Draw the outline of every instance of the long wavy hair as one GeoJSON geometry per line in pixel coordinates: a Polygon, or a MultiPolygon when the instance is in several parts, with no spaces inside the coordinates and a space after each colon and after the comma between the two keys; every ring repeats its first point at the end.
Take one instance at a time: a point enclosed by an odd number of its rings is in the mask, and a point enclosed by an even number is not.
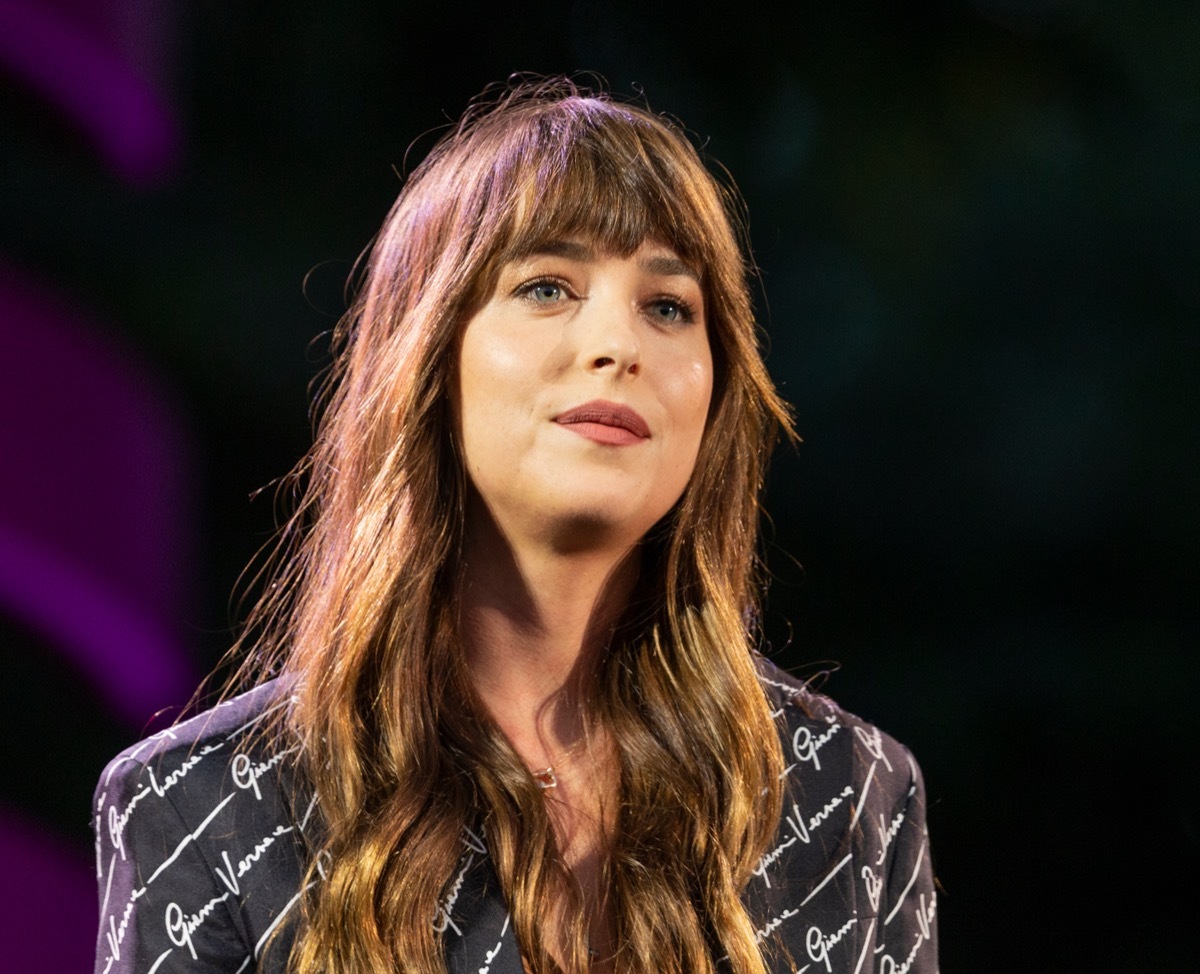
{"type": "Polygon", "coordinates": [[[762,951],[740,897],[781,816],[782,749],[756,670],[753,642],[759,497],[772,442],[790,418],[763,365],[748,286],[737,197],[713,177],[682,130],[658,114],[558,80],[513,86],[476,102],[407,179],[363,265],[360,293],[334,335],[334,357],[314,447],[292,476],[301,497],[283,535],[266,593],[252,614],[253,670],[292,678],[296,697],[284,720],[303,778],[318,794],[321,819],[290,964],[300,972],[446,971],[437,916],[462,862],[464,829],[480,830],[506,898],[524,958],[532,972],[587,971],[586,931],[579,890],[562,864],[543,798],[521,760],[475,698],[464,665],[457,610],[467,483],[448,409],[459,331],[489,295],[506,256],[566,237],[585,239],[605,252],[629,256],[646,240],[664,243],[700,271],[714,362],[714,392],[696,468],[680,500],[639,546],[640,575],[633,599],[587,689],[587,718],[613,741],[619,790],[603,875],[616,927],[619,972],[703,974],[723,956],[734,974],[763,973],[762,951]],[[580,915],[556,961],[537,921],[580,915]]]}

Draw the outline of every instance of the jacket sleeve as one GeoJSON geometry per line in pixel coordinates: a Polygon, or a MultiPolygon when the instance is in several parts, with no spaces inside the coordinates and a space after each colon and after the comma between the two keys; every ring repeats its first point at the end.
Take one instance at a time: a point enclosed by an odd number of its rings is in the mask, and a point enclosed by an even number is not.
{"type": "Polygon", "coordinates": [[[95,794],[93,823],[96,834],[100,916],[94,974],[231,974],[252,969],[251,952],[235,926],[232,909],[236,899],[226,883],[222,883],[207,864],[197,841],[229,799],[216,799],[211,808],[201,806],[185,819],[144,761],[126,754],[114,759],[101,778],[95,794]]]}
{"type": "Polygon", "coordinates": [[[910,783],[907,792],[898,803],[884,834],[884,842],[890,839],[887,870],[879,909],[880,941],[887,947],[875,956],[876,971],[880,974],[903,971],[913,974],[938,974],[937,924],[936,917],[937,904],[926,824],[926,806],[924,784],[920,769],[908,751],[902,753],[910,770],[910,783]]]}

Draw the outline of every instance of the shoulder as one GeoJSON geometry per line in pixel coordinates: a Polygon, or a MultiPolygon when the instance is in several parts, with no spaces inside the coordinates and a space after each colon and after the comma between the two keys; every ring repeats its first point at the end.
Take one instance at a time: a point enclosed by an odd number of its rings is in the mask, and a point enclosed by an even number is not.
{"type": "Polygon", "coordinates": [[[272,797],[278,794],[286,759],[292,749],[276,737],[254,733],[291,701],[288,687],[279,681],[270,681],[250,691],[230,699],[186,721],[140,741],[113,757],[100,776],[93,803],[94,827],[119,852],[124,852],[126,833],[135,822],[153,817],[160,825],[173,821],[176,827],[189,827],[193,820],[245,791],[261,800],[269,773],[272,797]]]}
{"type": "Polygon", "coordinates": [[[765,660],[758,668],[780,735],[785,765],[785,807],[790,810],[792,831],[806,842],[820,832],[827,848],[834,837],[853,835],[858,853],[868,856],[873,868],[884,866],[895,852],[894,841],[903,825],[907,833],[925,834],[925,794],[921,769],[909,749],[877,726],[849,712],[765,660]]]}
{"type": "Polygon", "coordinates": [[[290,703],[290,692],[281,681],[271,680],[241,695],[230,698],[188,720],[141,740],[122,751],[109,762],[100,778],[98,793],[110,788],[117,789],[141,781],[148,784],[154,780],[160,785],[173,786],[206,763],[211,766],[222,763],[221,759],[207,760],[214,754],[232,754],[238,744],[255,741],[252,731],[290,703]],[[171,781],[159,780],[172,773],[171,781]]]}
{"type": "Polygon", "coordinates": [[[884,784],[893,797],[904,798],[920,780],[920,769],[908,748],[875,725],[847,711],[830,698],[814,691],[801,681],[764,659],[759,661],[759,676],[782,737],[789,774],[812,778],[817,776],[841,779],[848,784],[853,780],[871,779],[884,784]]]}
{"type": "Polygon", "coordinates": [[[805,957],[830,969],[859,970],[868,955],[879,959],[870,969],[936,972],[936,902],[925,822],[925,800],[920,768],[907,748],[873,724],[854,715],[766,661],[759,662],[759,675],[780,734],[785,766],[783,814],[773,841],[760,860],[745,893],[761,939],[776,934],[794,959],[805,957]]]}
{"type": "Polygon", "coordinates": [[[117,974],[182,964],[189,969],[235,970],[257,952],[288,909],[302,882],[305,859],[304,829],[315,804],[298,789],[288,758],[295,750],[269,720],[290,703],[290,688],[274,680],[128,748],[108,763],[97,786],[93,811],[102,918],[96,970],[117,974]]]}

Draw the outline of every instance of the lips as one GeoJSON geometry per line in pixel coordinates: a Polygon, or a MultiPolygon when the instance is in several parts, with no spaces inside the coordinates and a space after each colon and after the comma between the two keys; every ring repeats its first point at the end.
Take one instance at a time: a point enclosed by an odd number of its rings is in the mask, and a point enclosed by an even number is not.
{"type": "Polygon", "coordinates": [[[555,417],[554,422],[583,437],[605,445],[632,445],[650,437],[650,428],[639,413],[627,406],[603,400],[594,400],[571,409],[555,417]]]}

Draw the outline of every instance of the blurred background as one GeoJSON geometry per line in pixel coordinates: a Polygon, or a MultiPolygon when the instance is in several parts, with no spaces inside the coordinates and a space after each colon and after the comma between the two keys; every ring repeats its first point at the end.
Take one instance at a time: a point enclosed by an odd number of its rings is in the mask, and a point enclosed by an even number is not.
{"type": "Polygon", "coordinates": [[[913,747],[927,776],[946,971],[1196,972],[1191,894],[1200,860],[1196,677],[1200,459],[1195,432],[1200,351],[1200,5],[1139,0],[944,0],[922,4],[739,4],[714,18],[694,4],[531,0],[525,3],[195,3],[184,0],[0,0],[0,633],[5,671],[0,683],[0,856],[19,876],[0,897],[0,935],[14,972],[88,969],[97,912],[88,814],[92,787],[107,758],[143,734],[157,710],[179,707],[229,643],[241,611],[230,597],[241,569],[273,532],[272,492],[249,496],[289,469],[309,443],[308,386],[325,363],[323,338],[343,309],[343,283],[411,167],[476,92],[516,71],[598,73],[611,89],[681,118],[707,153],[731,171],[747,200],[772,372],[795,408],[804,445],[779,454],[769,486],[767,637],[774,657],[804,676],[826,671],[824,690],[913,747]]]}

